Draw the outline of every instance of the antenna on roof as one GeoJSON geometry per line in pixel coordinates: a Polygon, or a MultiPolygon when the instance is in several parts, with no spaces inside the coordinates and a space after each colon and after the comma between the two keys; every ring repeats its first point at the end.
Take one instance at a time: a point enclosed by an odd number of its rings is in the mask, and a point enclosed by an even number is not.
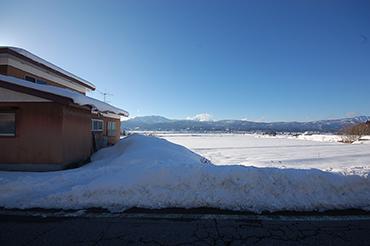
{"type": "Polygon", "coordinates": [[[109,96],[114,96],[114,94],[107,93],[105,89],[105,92],[100,92],[102,91],[96,90],[101,94],[102,94],[104,98],[104,102],[110,102],[106,100],[106,97],[109,96]]]}

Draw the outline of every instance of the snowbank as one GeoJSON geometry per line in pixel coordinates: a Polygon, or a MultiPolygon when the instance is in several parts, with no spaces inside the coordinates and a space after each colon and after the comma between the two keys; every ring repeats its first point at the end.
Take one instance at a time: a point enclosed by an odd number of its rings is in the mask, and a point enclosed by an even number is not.
{"type": "Polygon", "coordinates": [[[319,135],[301,135],[297,136],[297,139],[308,140],[314,141],[331,142],[338,142],[342,141],[342,136],[338,135],[323,135],[317,134],[319,135]]]}
{"type": "Polygon", "coordinates": [[[184,147],[159,138],[133,135],[119,141],[115,146],[101,150],[94,155],[92,163],[78,169],[59,172],[40,173],[0,172],[0,206],[7,208],[19,208],[23,209],[35,207],[47,208],[80,209],[92,207],[102,207],[114,212],[122,211],[132,207],[138,207],[156,209],[170,207],[192,208],[205,207],[255,212],[288,210],[303,211],[356,208],[370,210],[370,182],[368,172],[357,175],[345,174],[337,172],[326,172],[318,169],[270,168],[249,167],[240,165],[222,166],[207,163],[206,159],[184,147]]]}

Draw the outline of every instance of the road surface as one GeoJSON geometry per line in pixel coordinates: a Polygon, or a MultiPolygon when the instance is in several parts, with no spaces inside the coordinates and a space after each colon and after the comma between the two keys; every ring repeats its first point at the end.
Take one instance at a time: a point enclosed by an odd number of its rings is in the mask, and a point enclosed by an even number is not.
{"type": "Polygon", "coordinates": [[[0,213],[0,245],[4,246],[9,245],[103,245],[370,245],[370,213],[358,211],[353,212],[311,213],[284,213],[259,215],[224,212],[217,210],[160,210],[154,211],[138,209],[127,213],[111,213],[101,210],[73,211],[33,210],[26,211],[16,210],[11,211],[2,209],[0,213]]]}

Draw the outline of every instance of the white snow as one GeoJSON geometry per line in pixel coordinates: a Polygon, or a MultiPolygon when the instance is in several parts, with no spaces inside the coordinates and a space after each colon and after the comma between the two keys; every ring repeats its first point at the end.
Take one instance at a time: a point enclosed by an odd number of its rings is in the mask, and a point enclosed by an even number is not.
{"type": "Polygon", "coordinates": [[[363,172],[364,168],[370,165],[370,141],[363,141],[352,144],[348,144],[338,143],[342,138],[338,135],[318,135],[293,137],[288,135],[279,135],[272,137],[265,135],[215,134],[163,134],[158,136],[165,138],[170,141],[184,146],[210,160],[213,164],[220,165],[240,165],[260,167],[267,167],[290,168],[309,169],[314,168],[322,170],[330,170],[338,172],[343,172],[350,168],[358,172],[363,172]],[[361,167],[358,171],[355,167],[357,166],[361,167]]]}
{"type": "Polygon", "coordinates": [[[297,136],[298,139],[307,140],[317,141],[328,142],[337,142],[342,141],[342,136],[340,135],[301,135],[297,136]]]}
{"type": "Polygon", "coordinates": [[[33,207],[71,209],[81,210],[92,207],[102,207],[114,212],[122,211],[132,207],[155,208],[178,207],[185,208],[208,207],[254,212],[291,210],[298,211],[321,211],[333,209],[348,209],[353,208],[370,210],[370,182],[369,178],[370,168],[370,140],[359,144],[349,144],[312,141],[289,138],[272,138],[259,135],[205,134],[163,134],[162,139],[135,134],[119,141],[115,146],[100,150],[94,155],[91,163],[78,169],[64,171],[43,173],[17,172],[0,171],[0,207],[25,209],[33,207]],[[168,140],[182,144],[188,148],[169,142],[168,140]],[[215,164],[207,163],[206,158],[215,164]]]}
{"type": "Polygon", "coordinates": [[[0,75],[0,80],[8,83],[15,84],[20,86],[37,90],[68,98],[72,99],[75,104],[82,105],[87,105],[92,107],[92,110],[96,110],[102,112],[108,112],[116,114],[125,116],[129,116],[128,112],[119,108],[113,106],[109,104],[90,97],[84,95],[74,91],[53,86],[44,85],[33,83],[27,81],[12,77],[3,75],[0,75]]]}

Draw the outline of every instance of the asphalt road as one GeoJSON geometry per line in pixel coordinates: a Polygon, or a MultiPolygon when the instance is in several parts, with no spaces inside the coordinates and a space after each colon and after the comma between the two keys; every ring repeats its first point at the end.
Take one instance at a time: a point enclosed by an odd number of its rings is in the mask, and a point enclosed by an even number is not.
{"type": "Polygon", "coordinates": [[[253,214],[242,214],[229,212],[192,210],[175,210],[155,211],[139,210],[126,213],[114,214],[103,211],[46,211],[42,210],[30,211],[16,211],[0,210],[0,246],[11,245],[116,245],[370,245],[370,213],[360,212],[335,213],[288,213],[257,215],[253,214]]]}

